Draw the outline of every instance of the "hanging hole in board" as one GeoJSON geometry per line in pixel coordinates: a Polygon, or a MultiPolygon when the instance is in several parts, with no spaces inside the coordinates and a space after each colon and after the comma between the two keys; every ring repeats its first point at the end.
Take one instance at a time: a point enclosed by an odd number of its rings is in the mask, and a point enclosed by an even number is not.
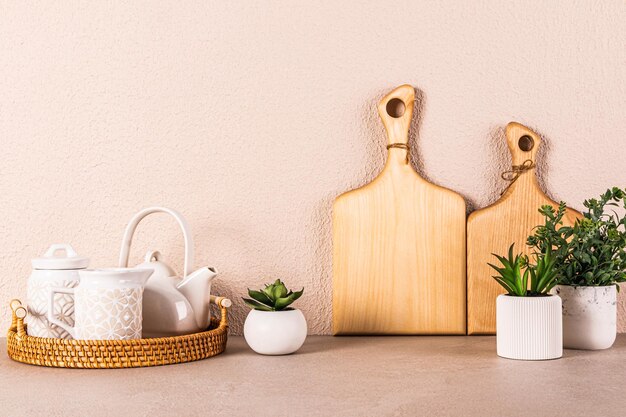
{"type": "Polygon", "coordinates": [[[394,118],[398,118],[402,117],[405,112],[406,108],[405,104],[402,100],[397,98],[393,98],[387,103],[386,108],[388,115],[394,118]]]}
{"type": "Polygon", "coordinates": [[[519,148],[523,151],[527,152],[533,149],[534,147],[534,142],[533,138],[528,135],[524,135],[519,138],[518,143],[519,148]]]}

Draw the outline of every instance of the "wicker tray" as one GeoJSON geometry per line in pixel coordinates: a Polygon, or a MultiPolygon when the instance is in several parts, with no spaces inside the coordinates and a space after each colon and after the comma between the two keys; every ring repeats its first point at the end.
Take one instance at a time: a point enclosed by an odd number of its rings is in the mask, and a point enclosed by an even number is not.
{"type": "Polygon", "coordinates": [[[212,297],[212,301],[220,307],[221,319],[211,318],[211,324],[206,331],[188,335],[134,340],[71,340],[27,336],[24,319],[26,311],[19,300],[11,300],[12,322],[7,335],[7,350],[9,357],[18,362],[41,366],[71,368],[125,368],[154,366],[181,363],[204,359],[220,354],[225,350],[228,330],[227,309],[231,304],[230,300],[220,297],[212,297]]]}

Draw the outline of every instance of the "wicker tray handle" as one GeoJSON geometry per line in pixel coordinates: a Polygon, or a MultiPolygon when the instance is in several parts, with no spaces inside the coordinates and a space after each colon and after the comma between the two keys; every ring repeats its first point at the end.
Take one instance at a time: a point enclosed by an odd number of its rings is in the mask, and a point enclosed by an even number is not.
{"type": "Polygon", "coordinates": [[[22,305],[21,301],[18,299],[14,299],[10,301],[10,307],[12,311],[12,318],[11,325],[9,330],[16,331],[18,338],[26,337],[26,332],[24,324],[24,319],[27,314],[27,310],[22,305]]]}
{"type": "Polygon", "coordinates": [[[218,306],[224,308],[229,308],[232,306],[232,302],[230,299],[223,297],[211,295],[210,298],[211,302],[215,303],[218,306]]]}

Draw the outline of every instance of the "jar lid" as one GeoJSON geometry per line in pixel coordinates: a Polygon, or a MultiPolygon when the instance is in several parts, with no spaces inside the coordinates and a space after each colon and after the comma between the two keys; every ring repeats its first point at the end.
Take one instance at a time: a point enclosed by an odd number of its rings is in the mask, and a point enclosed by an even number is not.
{"type": "Polygon", "coordinates": [[[52,244],[43,256],[43,257],[32,259],[32,265],[34,269],[47,270],[59,270],[82,269],[87,268],[89,262],[89,258],[80,257],[69,244],[52,244]]]}

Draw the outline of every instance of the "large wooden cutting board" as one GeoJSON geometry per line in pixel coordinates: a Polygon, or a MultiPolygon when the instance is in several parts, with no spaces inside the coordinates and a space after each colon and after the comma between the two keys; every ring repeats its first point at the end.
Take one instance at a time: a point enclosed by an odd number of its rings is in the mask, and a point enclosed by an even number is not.
{"type": "Polygon", "coordinates": [[[417,174],[407,159],[408,132],[413,112],[415,94],[414,87],[403,85],[390,93],[379,103],[378,110],[388,135],[388,143],[398,147],[390,147],[384,170],[369,184],[339,196],[333,206],[333,327],[334,334],[464,334],[466,329],[465,230],[466,211],[464,199],[456,193],[428,182],[417,174]]]}
{"type": "MultiPolygon", "coordinates": [[[[505,255],[511,243],[515,242],[515,251],[530,255],[531,250],[526,246],[526,240],[534,227],[544,223],[544,218],[538,211],[541,205],[552,205],[558,208],[558,203],[548,198],[540,188],[537,182],[535,169],[529,169],[520,174],[516,181],[512,183],[497,202],[490,206],[473,212],[468,219],[467,226],[468,334],[494,334],[496,327],[496,297],[506,291],[492,278],[494,271],[486,264],[497,262],[492,253],[505,255]]],[[[511,122],[506,127],[506,138],[512,157],[512,164],[518,166],[530,160],[534,165],[541,140],[539,135],[519,123],[511,122]]],[[[564,224],[572,224],[579,213],[569,208],[564,218],[564,224]]]]}

